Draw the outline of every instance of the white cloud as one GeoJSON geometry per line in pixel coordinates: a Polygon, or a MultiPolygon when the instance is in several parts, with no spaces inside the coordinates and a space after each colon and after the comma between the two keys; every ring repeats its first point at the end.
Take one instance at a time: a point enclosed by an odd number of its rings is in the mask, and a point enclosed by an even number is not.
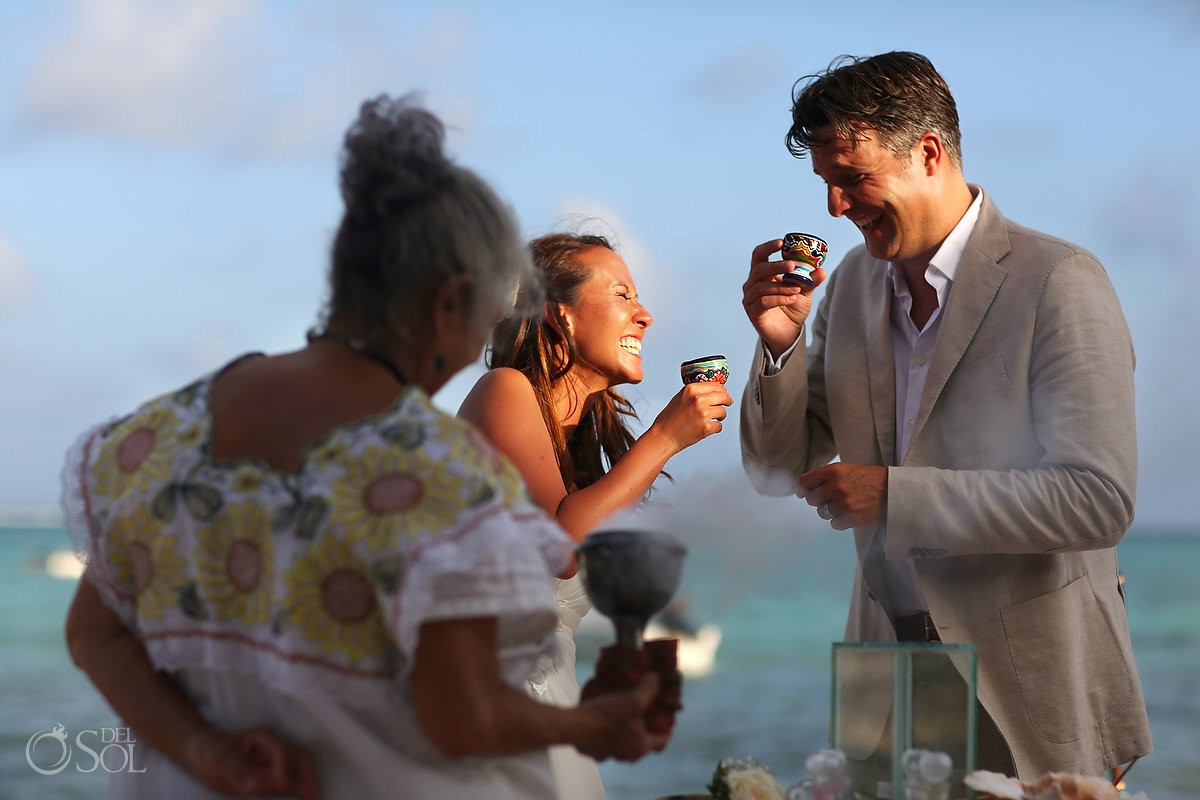
{"type": "Polygon", "coordinates": [[[16,251],[3,236],[0,236],[0,315],[15,314],[28,308],[35,293],[36,287],[35,277],[16,251]]]}
{"type": "Polygon", "coordinates": [[[291,82],[285,95],[261,78],[253,116],[247,120],[240,148],[253,155],[293,155],[324,150],[341,135],[362,100],[382,93],[397,95],[416,91],[423,103],[447,123],[449,139],[474,128],[474,99],[455,87],[470,84],[463,73],[477,53],[467,45],[477,40],[471,19],[457,11],[439,11],[423,23],[404,18],[408,12],[397,6],[396,14],[383,15],[355,6],[314,6],[295,23],[291,34],[277,35],[271,50],[260,55],[264,65],[285,65],[273,79],[273,83],[291,82]]]}
{"type": "Polygon", "coordinates": [[[79,127],[109,135],[141,141],[164,142],[210,137],[242,100],[239,77],[245,64],[245,35],[260,5],[246,0],[207,0],[203,2],[160,2],[156,0],[79,0],[69,9],[67,33],[46,50],[35,66],[22,98],[24,111],[36,122],[52,126],[79,127]]]}
{"type": "MultiPolygon", "coordinates": [[[[473,54],[470,19],[456,12],[438,12],[423,23],[403,18],[413,13],[403,8],[377,10],[298,3],[283,10],[258,0],[75,0],[67,15],[66,31],[36,60],[19,102],[26,120],[38,126],[105,136],[121,141],[172,146],[204,146],[241,156],[294,157],[327,150],[350,120],[358,101],[373,94],[443,86],[473,54]]],[[[469,123],[472,102],[450,92],[439,92],[441,106],[450,105],[469,123]]]]}

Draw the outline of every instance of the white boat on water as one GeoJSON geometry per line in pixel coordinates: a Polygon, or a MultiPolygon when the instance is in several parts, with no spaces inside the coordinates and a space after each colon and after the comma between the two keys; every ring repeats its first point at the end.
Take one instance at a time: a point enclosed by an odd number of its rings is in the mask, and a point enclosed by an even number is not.
{"type": "Polygon", "coordinates": [[[678,639],[678,668],[685,678],[701,677],[710,674],[715,666],[716,656],[722,637],[721,629],[714,625],[705,625],[692,632],[682,631],[666,627],[653,621],[646,627],[645,639],[674,638],[678,639]]]}
{"type": "Polygon", "coordinates": [[[78,580],[81,576],[85,567],[74,552],[68,549],[56,549],[49,552],[43,557],[39,556],[33,560],[33,569],[43,571],[52,577],[64,580],[78,580]]]}
{"type": "MultiPolygon", "coordinates": [[[[709,624],[697,627],[680,621],[678,615],[665,614],[651,620],[644,632],[645,640],[672,638],[679,640],[677,657],[679,671],[687,678],[703,677],[711,673],[715,667],[717,652],[722,639],[722,632],[718,626],[709,624]]],[[[585,615],[575,635],[578,662],[594,662],[598,657],[599,649],[615,642],[615,631],[610,621],[597,611],[593,610],[585,615]]]]}

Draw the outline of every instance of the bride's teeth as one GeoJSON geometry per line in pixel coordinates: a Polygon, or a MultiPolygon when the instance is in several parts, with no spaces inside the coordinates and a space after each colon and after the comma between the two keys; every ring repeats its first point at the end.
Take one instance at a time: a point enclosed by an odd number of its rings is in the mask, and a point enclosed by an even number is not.
{"type": "Polygon", "coordinates": [[[641,347],[641,342],[637,339],[633,337],[624,337],[619,340],[619,346],[632,353],[640,355],[641,347]]]}

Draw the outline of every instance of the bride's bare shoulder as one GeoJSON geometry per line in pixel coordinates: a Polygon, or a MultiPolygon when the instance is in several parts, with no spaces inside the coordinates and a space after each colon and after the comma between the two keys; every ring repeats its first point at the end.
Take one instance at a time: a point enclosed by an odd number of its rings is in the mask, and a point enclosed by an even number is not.
{"type": "Polygon", "coordinates": [[[498,367],[490,370],[480,377],[465,398],[458,412],[459,416],[479,420],[496,410],[501,409],[509,411],[526,407],[538,408],[537,400],[533,385],[525,375],[516,369],[505,367],[498,367]]]}

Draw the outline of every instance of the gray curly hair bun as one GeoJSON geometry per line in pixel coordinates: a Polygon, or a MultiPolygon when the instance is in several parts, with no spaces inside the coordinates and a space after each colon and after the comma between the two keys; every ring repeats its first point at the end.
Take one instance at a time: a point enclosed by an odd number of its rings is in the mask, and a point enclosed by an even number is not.
{"type": "Polygon", "coordinates": [[[511,311],[520,286],[532,290],[532,297],[540,296],[537,276],[511,210],[475,172],[454,163],[444,152],[444,126],[436,116],[418,106],[412,95],[395,98],[382,94],[362,103],[357,117],[346,133],[340,156],[340,188],[346,210],[333,242],[329,301],[322,314],[321,327],[335,317],[357,330],[364,339],[381,347],[397,339],[416,346],[429,335],[431,302],[440,285],[456,275],[470,278],[472,304],[485,333],[496,313],[511,311]]]}
{"type": "Polygon", "coordinates": [[[358,118],[346,133],[340,160],[340,186],[347,213],[354,217],[375,221],[413,201],[426,198],[450,180],[453,165],[443,151],[444,127],[437,117],[416,105],[412,95],[396,98],[381,95],[362,103],[358,118]]]}

